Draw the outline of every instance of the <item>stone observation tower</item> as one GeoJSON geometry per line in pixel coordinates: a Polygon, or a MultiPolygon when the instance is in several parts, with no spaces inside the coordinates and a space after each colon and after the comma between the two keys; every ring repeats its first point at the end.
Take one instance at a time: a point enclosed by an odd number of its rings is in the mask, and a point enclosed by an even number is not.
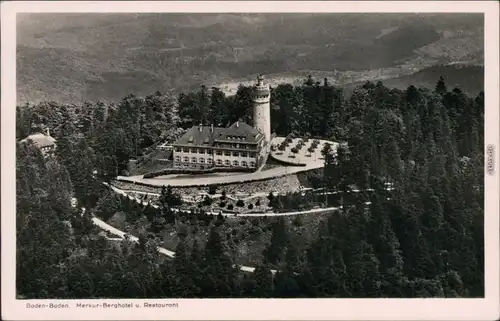
{"type": "Polygon", "coordinates": [[[257,77],[257,82],[254,88],[253,103],[254,101],[253,117],[254,127],[261,132],[264,136],[265,140],[269,142],[271,138],[270,108],[270,91],[269,84],[264,83],[264,78],[262,74],[257,77]]]}

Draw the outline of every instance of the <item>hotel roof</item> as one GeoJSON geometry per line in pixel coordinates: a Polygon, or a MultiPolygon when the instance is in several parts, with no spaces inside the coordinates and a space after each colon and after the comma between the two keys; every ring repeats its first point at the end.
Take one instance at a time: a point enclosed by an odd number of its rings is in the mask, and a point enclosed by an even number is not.
{"type": "Polygon", "coordinates": [[[206,126],[194,126],[191,128],[173,144],[177,145],[212,146],[215,141],[234,142],[256,143],[263,137],[261,133],[254,128],[243,122],[235,122],[230,127],[226,128],[206,126]]]}

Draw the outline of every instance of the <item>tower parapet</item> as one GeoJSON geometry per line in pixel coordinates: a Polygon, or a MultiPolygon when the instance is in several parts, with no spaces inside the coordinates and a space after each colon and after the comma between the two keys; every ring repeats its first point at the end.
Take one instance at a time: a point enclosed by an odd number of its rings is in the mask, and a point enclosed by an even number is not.
{"type": "Polygon", "coordinates": [[[270,141],[271,136],[270,115],[270,88],[268,83],[265,83],[263,75],[258,75],[256,84],[254,87],[253,99],[254,105],[254,111],[253,115],[254,127],[262,133],[267,141],[270,141]]]}

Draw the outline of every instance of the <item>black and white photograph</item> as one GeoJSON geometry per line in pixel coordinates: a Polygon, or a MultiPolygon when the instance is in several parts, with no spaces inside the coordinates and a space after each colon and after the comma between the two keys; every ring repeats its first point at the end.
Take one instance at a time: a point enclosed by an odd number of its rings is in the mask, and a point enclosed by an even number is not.
{"type": "MultiPolygon", "coordinates": [[[[12,298],[33,315],[71,313],[73,318],[84,319],[84,313],[118,313],[123,317],[156,311],[162,319],[191,308],[182,299],[260,299],[269,306],[284,299],[479,299],[498,294],[498,275],[486,280],[486,261],[498,270],[498,253],[486,254],[485,225],[498,232],[498,146],[498,100],[487,106],[487,99],[498,99],[498,72],[485,62],[486,43],[493,39],[486,37],[486,11],[439,12],[428,9],[418,12],[313,12],[322,8],[301,3],[308,12],[287,12],[286,2],[276,4],[282,11],[258,12],[243,4],[239,11],[225,12],[226,3],[220,2],[208,12],[189,11],[83,12],[74,11],[15,12],[15,48],[13,105],[2,104],[2,115],[10,108],[10,135],[2,129],[2,154],[7,143],[13,163],[8,186],[3,177],[7,167],[2,157],[2,197],[9,188],[13,198],[9,211],[2,205],[2,229],[11,229],[12,240],[2,239],[2,247],[12,247],[12,257],[1,259],[12,266],[12,298]],[[5,226],[4,217],[9,216],[13,222],[5,226]]],[[[498,47],[490,51],[498,61],[498,47]]]]}

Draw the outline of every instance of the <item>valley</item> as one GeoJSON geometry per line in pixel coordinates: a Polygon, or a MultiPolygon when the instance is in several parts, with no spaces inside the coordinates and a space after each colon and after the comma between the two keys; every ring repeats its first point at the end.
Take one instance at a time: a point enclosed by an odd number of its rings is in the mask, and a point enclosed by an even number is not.
{"type": "MultiPolygon", "coordinates": [[[[233,94],[238,84],[253,79],[256,73],[265,73],[273,87],[281,82],[297,83],[310,73],[317,79],[328,77],[335,85],[344,86],[365,81],[388,80],[388,86],[401,86],[414,82],[415,77],[425,84],[438,81],[431,73],[417,74],[430,67],[460,63],[474,69],[483,65],[483,19],[481,15],[458,15],[442,16],[410,14],[368,16],[364,14],[201,14],[178,15],[174,14],[116,14],[105,17],[99,14],[60,14],[50,18],[40,13],[35,17],[31,14],[19,18],[17,56],[18,105],[49,100],[64,103],[80,103],[87,100],[109,102],[120,100],[127,93],[145,96],[155,92],[177,92],[195,89],[202,85],[219,86],[228,94],[233,94]]],[[[469,69],[463,69],[459,77],[452,79],[462,90],[476,92],[468,83],[469,69]]]]}

